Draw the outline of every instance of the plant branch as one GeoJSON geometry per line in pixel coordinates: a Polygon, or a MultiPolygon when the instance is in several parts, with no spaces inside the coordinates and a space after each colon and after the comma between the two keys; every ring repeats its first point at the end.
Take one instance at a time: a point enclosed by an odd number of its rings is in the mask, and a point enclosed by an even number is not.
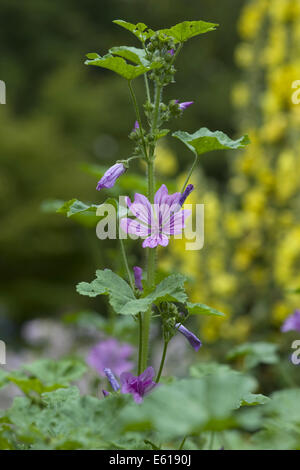
{"type": "Polygon", "coordinates": [[[163,352],[159,369],[155,382],[158,383],[160,379],[163,369],[165,361],[166,355],[167,350],[169,341],[165,341],[164,344],[163,352]]]}
{"type": "Polygon", "coordinates": [[[121,250],[121,252],[124,264],[126,270],[130,285],[134,293],[135,287],[135,285],[134,285],[131,272],[129,268],[127,257],[125,249],[124,242],[122,238],[119,238],[121,250]]]}
{"type": "Polygon", "coordinates": [[[183,193],[186,186],[191,176],[198,161],[198,157],[199,158],[197,154],[196,153],[194,161],[191,167],[187,177],[185,181],[181,190],[181,193],[183,193]]]}

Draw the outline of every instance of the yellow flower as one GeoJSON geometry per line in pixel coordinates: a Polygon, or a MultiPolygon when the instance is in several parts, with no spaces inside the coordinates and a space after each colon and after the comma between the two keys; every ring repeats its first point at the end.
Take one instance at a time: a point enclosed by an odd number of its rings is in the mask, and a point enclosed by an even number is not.
{"type": "Polygon", "coordinates": [[[278,326],[280,326],[288,315],[290,314],[292,310],[289,305],[285,302],[286,303],[281,302],[277,302],[274,306],[272,310],[272,319],[274,324],[278,326]]]}
{"type": "Polygon", "coordinates": [[[250,211],[261,215],[265,207],[266,201],[266,196],[263,188],[257,186],[253,188],[245,195],[244,199],[243,208],[244,208],[246,212],[250,211]]]}
{"type": "Polygon", "coordinates": [[[252,47],[249,43],[243,42],[245,43],[242,43],[236,48],[235,53],[235,59],[237,64],[242,67],[248,67],[253,63],[254,57],[254,52],[252,47]]]}
{"type": "Polygon", "coordinates": [[[247,106],[250,100],[250,91],[247,85],[241,82],[240,83],[236,83],[232,90],[231,98],[233,103],[236,108],[241,108],[247,106]]]}
{"type": "Polygon", "coordinates": [[[243,234],[243,229],[242,214],[237,212],[231,212],[224,215],[224,224],[226,231],[230,236],[235,237],[239,237],[243,234]]]}
{"type": "Polygon", "coordinates": [[[221,336],[226,339],[231,339],[236,341],[241,342],[245,341],[249,335],[251,328],[251,318],[244,316],[242,316],[231,322],[223,322],[221,326],[221,336]]]}
{"type": "Polygon", "coordinates": [[[249,4],[244,7],[238,26],[239,32],[242,38],[247,39],[253,39],[258,32],[261,26],[264,14],[268,6],[268,0],[261,0],[257,1],[253,1],[249,4]]]}
{"type": "Polygon", "coordinates": [[[236,284],[236,280],[234,276],[226,273],[223,273],[213,277],[212,290],[216,295],[217,298],[218,294],[220,296],[232,294],[235,290],[236,284]]]}
{"type": "Polygon", "coordinates": [[[271,118],[267,120],[267,121],[261,129],[260,132],[262,141],[269,142],[275,142],[283,137],[288,125],[287,119],[284,114],[277,114],[271,118]]]}

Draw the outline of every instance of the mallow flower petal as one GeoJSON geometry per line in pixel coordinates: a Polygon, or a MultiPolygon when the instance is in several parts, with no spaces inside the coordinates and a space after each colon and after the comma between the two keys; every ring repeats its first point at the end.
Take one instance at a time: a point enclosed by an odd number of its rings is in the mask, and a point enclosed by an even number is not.
{"type": "Polygon", "coordinates": [[[164,234],[171,235],[173,235],[180,234],[184,228],[186,219],[191,215],[191,211],[186,209],[175,213],[171,215],[170,219],[166,222],[165,223],[162,228],[164,234]]]}
{"type": "Polygon", "coordinates": [[[130,373],[125,373],[121,374],[120,379],[122,385],[121,389],[122,393],[128,393],[132,394],[135,402],[137,403],[141,403],[144,396],[152,390],[157,384],[153,381],[154,375],[154,370],[152,367],[148,367],[143,373],[138,376],[134,376],[130,373]]]}
{"type": "Polygon", "coordinates": [[[129,205],[130,212],[137,218],[141,220],[143,222],[148,225],[152,225],[154,220],[153,210],[151,205],[149,201],[146,196],[143,195],[136,192],[134,202],[129,205]]]}
{"type": "Polygon", "coordinates": [[[168,245],[169,241],[168,235],[167,237],[164,233],[160,234],[159,239],[159,245],[164,246],[162,247],[166,247],[168,245]]]}
{"type": "Polygon", "coordinates": [[[155,374],[154,368],[151,366],[149,366],[139,377],[141,381],[150,380],[148,379],[152,380],[154,378],[155,374]]]}
{"type": "Polygon", "coordinates": [[[145,239],[142,245],[143,248],[153,248],[157,247],[160,241],[159,235],[154,235],[156,236],[151,236],[145,239]]]}
{"type": "Polygon", "coordinates": [[[136,219],[132,219],[124,217],[120,221],[120,226],[122,230],[126,233],[132,234],[136,235],[140,237],[145,237],[149,235],[150,231],[150,229],[144,225],[139,221],[136,219]]]}
{"type": "Polygon", "coordinates": [[[154,199],[154,203],[155,205],[159,205],[163,203],[165,198],[168,194],[168,190],[165,184],[162,184],[162,185],[157,191],[155,194],[154,199]]]}

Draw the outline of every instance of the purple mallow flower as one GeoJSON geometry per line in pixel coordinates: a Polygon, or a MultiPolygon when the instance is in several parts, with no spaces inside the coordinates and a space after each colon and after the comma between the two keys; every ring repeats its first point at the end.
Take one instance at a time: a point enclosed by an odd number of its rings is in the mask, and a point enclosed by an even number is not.
{"type": "Polygon", "coordinates": [[[121,163],[116,163],[116,164],[109,168],[105,173],[98,183],[96,189],[99,191],[104,188],[109,188],[113,187],[116,181],[126,170],[125,166],[121,163]]]}
{"type": "Polygon", "coordinates": [[[133,269],[134,273],[135,285],[138,290],[143,291],[142,280],[142,268],[138,267],[139,266],[134,266],[133,269]]]}
{"type": "Polygon", "coordinates": [[[112,369],[106,368],[105,367],[104,372],[111,386],[114,391],[118,391],[120,388],[120,386],[117,380],[111,370],[112,369]]]}
{"type": "Polygon", "coordinates": [[[134,353],[134,348],[130,345],[126,343],[121,343],[113,338],[109,338],[95,345],[90,351],[86,360],[89,365],[96,370],[100,375],[105,376],[104,369],[107,368],[114,370],[117,375],[119,375],[123,372],[130,371],[134,366],[133,362],[129,361],[128,358],[134,353]]]}
{"type": "Polygon", "coordinates": [[[177,103],[179,107],[179,109],[183,111],[194,103],[194,101],[185,102],[179,103],[179,100],[175,100],[176,104],[177,103]]]}
{"type": "Polygon", "coordinates": [[[295,310],[295,312],[287,318],[281,328],[281,331],[284,332],[290,331],[292,330],[300,332],[300,310],[295,310]]]}
{"type": "Polygon", "coordinates": [[[140,125],[139,127],[139,122],[136,120],[134,125],[133,132],[135,132],[139,129],[140,125]]]}
{"type": "Polygon", "coordinates": [[[104,397],[106,397],[110,395],[109,392],[107,392],[104,388],[102,391],[104,397]]]}
{"type": "Polygon", "coordinates": [[[134,400],[136,403],[140,403],[143,401],[143,397],[151,391],[157,384],[153,380],[155,373],[153,367],[148,367],[142,374],[138,376],[134,376],[128,372],[123,373],[120,378],[121,382],[121,392],[125,394],[129,393],[133,395],[134,400]]]}
{"type": "Polygon", "coordinates": [[[194,186],[192,184],[188,184],[190,185],[187,185],[179,200],[179,205],[182,206],[189,195],[194,189],[194,186]]]}
{"type": "Polygon", "coordinates": [[[177,323],[175,326],[175,328],[179,329],[177,330],[184,335],[196,352],[197,351],[198,351],[202,345],[202,343],[198,337],[180,323],[177,323]]]}
{"type": "Polygon", "coordinates": [[[163,246],[167,246],[169,242],[169,236],[181,233],[185,226],[185,219],[190,215],[191,211],[187,210],[181,210],[179,203],[182,196],[180,192],[169,195],[167,187],[163,184],[154,196],[154,205],[151,205],[148,199],[143,194],[136,193],[133,204],[128,196],[126,201],[131,213],[136,217],[136,219],[122,218],[120,222],[120,226],[125,233],[134,234],[145,239],[142,246],[145,247],[153,248],[159,245],[163,246]]]}
{"type": "Polygon", "coordinates": [[[167,51],[171,56],[174,56],[175,51],[173,48],[167,51]]]}

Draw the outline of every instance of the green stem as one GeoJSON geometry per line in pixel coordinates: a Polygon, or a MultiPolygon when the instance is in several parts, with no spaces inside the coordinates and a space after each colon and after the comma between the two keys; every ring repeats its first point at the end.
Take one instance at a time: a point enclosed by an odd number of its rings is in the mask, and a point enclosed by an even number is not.
{"type": "MultiPolygon", "coordinates": [[[[144,314],[143,318],[142,335],[142,354],[141,365],[142,371],[147,368],[149,341],[150,328],[152,313],[152,306],[144,314]]],[[[147,251],[147,286],[150,290],[154,286],[155,282],[155,262],[156,248],[148,248],[147,251]]],[[[155,185],[154,176],[154,164],[153,160],[148,160],[148,197],[151,204],[153,204],[154,198],[154,189],[155,185]]]]}
{"type": "Polygon", "coordinates": [[[159,369],[156,379],[156,383],[158,383],[160,379],[163,369],[166,356],[166,354],[168,346],[168,341],[165,341],[164,344],[163,352],[159,369]]]}
{"type": "Polygon", "coordinates": [[[142,372],[142,334],[143,330],[142,315],[141,313],[138,314],[139,328],[139,345],[138,364],[138,374],[139,376],[142,372]]]}
{"type": "Polygon", "coordinates": [[[151,104],[151,97],[150,93],[149,84],[148,80],[147,73],[145,73],[144,76],[145,85],[147,97],[147,99],[151,104]]]}
{"type": "Polygon", "coordinates": [[[157,127],[159,114],[159,107],[161,99],[161,95],[162,87],[158,85],[156,85],[155,90],[155,94],[154,113],[152,125],[152,130],[155,131],[157,127]]]}
{"type": "Polygon", "coordinates": [[[183,46],[183,43],[180,43],[173,57],[173,59],[171,63],[172,64],[174,63],[177,58],[177,57],[183,46]]]}
{"type": "Polygon", "coordinates": [[[135,287],[134,283],[133,281],[131,272],[129,268],[128,262],[125,249],[124,242],[122,238],[119,238],[121,250],[121,252],[124,264],[126,270],[130,285],[134,293],[135,287]]]}
{"type": "MultiPolygon", "coordinates": [[[[149,344],[149,339],[152,311],[152,305],[144,314],[142,325],[142,329],[141,370],[143,371],[147,368],[149,344]]],[[[155,171],[154,169],[155,147],[148,157],[147,165],[148,169],[147,173],[148,185],[148,198],[150,203],[154,204],[155,180],[155,171]]],[[[147,269],[147,285],[148,289],[152,289],[155,285],[155,266],[156,248],[148,248],[147,251],[148,258],[147,269]]],[[[156,85],[155,92],[155,101],[153,119],[151,128],[154,132],[158,125],[160,101],[161,97],[161,86],[156,85]]]]}
{"type": "Polygon", "coordinates": [[[147,158],[147,150],[146,143],[144,138],[144,134],[142,128],[142,124],[141,117],[137,101],[134,91],[131,84],[131,81],[128,81],[129,91],[130,89],[130,94],[132,99],[133,105],[135,109],[137,120],[139,124],[139,127],[142,139],[142,142],[144,150],[145,158],[147,158]]]}
{"type": "Polygon", "coordinates": [[[195,158],[190,170],[186,179],[181,190],[181,193],[183,193],[186,186],[191,176],[198,161],[198,156],[196,153],[195,158]]]}
{"type": "Polygon", "coordinates": [[[182,441],[180,445],[178,450],[182,450],[184,445],[187,438],[187,436],[185,436],[182,441]]]}

